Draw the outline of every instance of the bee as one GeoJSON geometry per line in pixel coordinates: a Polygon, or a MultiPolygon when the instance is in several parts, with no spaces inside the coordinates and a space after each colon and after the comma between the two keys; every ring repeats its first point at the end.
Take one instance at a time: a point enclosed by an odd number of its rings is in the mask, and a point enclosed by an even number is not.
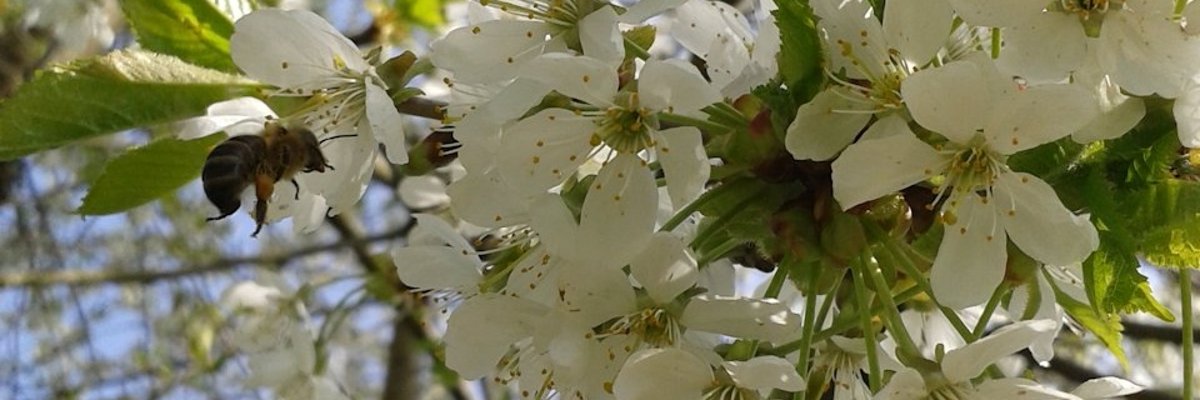
{"type": "Polygon", "coordinates": [[[267,121],[261,135],[245,135],[229,138],[217,146],[209,153],[202,171],[202,182],[207,197],[217,208],[221,214],[207,219],[209,221],[220,220],[236,212],[241,206],[241,193],[253,183],[257,201],[253,215],[257,226],[251,237],[256,237],[265,223],[269,200],[274,192],[276,183],[285,179],[290,180],[296,190],[295,197],[299,200],[299,185],[294,178],[297,173],[322,172],[333,169],[320,149],[320,143],[310,130],[300,127],[285,127],[275,121],[267,121]]]}

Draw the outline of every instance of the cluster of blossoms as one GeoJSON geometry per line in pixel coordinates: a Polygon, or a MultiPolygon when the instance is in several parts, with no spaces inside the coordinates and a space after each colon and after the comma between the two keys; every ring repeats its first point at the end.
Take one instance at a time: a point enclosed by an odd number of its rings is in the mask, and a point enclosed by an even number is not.
{"type": "MultiPolygon", "coordinates": [[[[725,3],[701,0],[646,0],[627,7],[598,0],[488,0],[471,4],[472,21],[432,43],[432,64],[451,74],[452,99],[447,109],[465,175],[448,185],[448,212],[415,215],[418,224],[408,243],[393,253],[402,282],[446,303],[445,363],[463,377],[512,386],[522,398],[639,399],[754,399],[776,391],[836,391],[840,399],[1097,398],[1127,394],[1139,388],[1113,377],[1089,382],[1067,393],[988,367],[1004,357],[1028,349],[1039,362],[1053,357],[1049,345],[1063,324],[1054,291],[1088,302],[1078,285],[1079,265],[1100,246],[1099,234],[1085,211],[1068,209],[1049,182],[1007,164],[1014,154],[1066,138],[1082,143],[1114,139],[1131,130],[1147,112],[1141,95],[1174,99],[1180,143],[1200,145],[1200,30],[1188,23],[1198,7],[1164,0],[1051,1],[934,0],[889,2],[881,13],[865,0],[810,0],[825,82],[796,110],[762,110],[755,88],[778,85],[784,26],[770,0],[759,3],[762,18],[749,18],[725,3]],[[922,211],[935,213],[940,242],[924,268],[900,269],[938,305],[954,310],[979,309],[1001,289],[1012,291],[1004,315],[992,315],[992,303],[979,325],[1005,324],[988,335],[961,331],[954,342],[918,336],[921,324],[895,311],[892,292],[913,284],[887,280],[879,265],[921,256],[893,232],[865,233],[857,218],[915,188],[929,195],[922,211]],[[761,221],[758,228],[778,237],[782,249],[759,248],[759,257],[779,266],[766,290],[747,296],[733,254],[741,245],[727,217],[704,218],[712,194],[737,174],[794,183],[808,198],[781,203],[780,210],[802,202],[820,215],[810,216],[847,243],[814,245],[795,238],[795,216],[761,221]],[[781,296],[813,269],[856,285],[857,299],[807,287],[796,303],[781,296]],[[789,168],[825,174],[815,179],[783,179],[771,162],[740,168],[740,151],[784,154],[789,168]],[[843,313],[865,319],[853,337],[813,335],[843,313]],[[653,58],[648,37],[657,38],[695,56],[698,63],[653,58]],[[868,288],[881,298],[886,331],[877,331],[861,303],[868,288]],[[1018,258],[1030,258],[1037,269],[1020,284],[1013,266],[1018,258]],[[739,149],[737,136],[776,136],[777,149],[753,140],[739,149]],[[874,243],[856,245],[838,229],[856,230],[874,243]],[[767,119],[794,114],[775,134],[767,119]],[[730,246],[712,246],[714,231],[724,231],[730,246]],[[877,380],[894,370],[883,385],[862,382],[863,370],[877,380]],[[814,316],[817,296],[830,305],[814,316]]],[[[307,227],[319,221],[327,206],[339,211],[358,201],[379,143],[392,163],[406,162],[400,121],[383,82],[358,50],[312,13],[262,10],[240,19],[232,43],[233,58],[248,75],[280,88],[279,95],[305,97],[309,105],[292,117],[327,135],[355,135],[324,150],[336,170],[302,177],[301,199],[291,210],[307,227]]]]}

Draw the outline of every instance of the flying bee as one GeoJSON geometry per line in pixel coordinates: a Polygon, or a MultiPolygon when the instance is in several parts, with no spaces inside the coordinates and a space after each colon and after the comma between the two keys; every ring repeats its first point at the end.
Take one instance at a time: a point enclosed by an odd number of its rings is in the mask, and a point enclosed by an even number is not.
{"type": "Polygon", "coordinates": [[[269,200],[274,192],[275,183],[285,179],[290,180],[296,191],[295,197],[299,200],[299,185],[294,178],[295,174],[302,172],[323,172],[333,169],[320,149],[320,143],[340,136],[335,136],[319,141],[310,130],[300,127],[287,128],[275,121],[267,121],[261,135],[245,135],[232,137],[215,147],[209,154],[202,171],[202,181],[206,195],[222,214],[206,219],[210,221],[222,219],[236,212],[241,206],[241,193],[253,183],[257,201],[253,215],[257,226],[251,237],[256,237],[265,222],[269,200]]]}

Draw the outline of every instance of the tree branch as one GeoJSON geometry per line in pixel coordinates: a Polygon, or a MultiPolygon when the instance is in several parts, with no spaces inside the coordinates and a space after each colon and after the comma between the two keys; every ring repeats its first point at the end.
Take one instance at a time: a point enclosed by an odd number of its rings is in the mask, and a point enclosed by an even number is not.
{"type": "Polygon", "coordinates": [[[405,236],[411,228],[412,223],[394,230],[356,239],[345,239],[332,243],[310,246],[279,254],[262,255],[251,257],[224,258],[205,264],[171,270],[153,271],[90,270],[75,269],[51,271],[39,270],[0,274],[0,288],[14,286],[42,286],[55,285],[84,286],[109,283],[120,284],[146,284],[161,280],[222,271],[250,265],[278,265],[311,255],[352,246],[363,246],[370,243],[394,239],[405,236]]]}
{"type": "MultiPolygon", "coordinates": [[[[1093,379],[1104,376],[1098,372],[1063,357],[1056,357],[1049,362],[1049,367],[1044,369],[1059,375],[1068,380],[1081,383],[1093,379]]],[[[1181,400],[1180,396],[1167,391],[1152,389],[1147,389],[1138,393],[1127,395],[1126,398],[1134,400],[1181,400]]],[[[1039,365],[1028,351],[1020,353],[1031,365],[1039,365]]]]}
{"type": "MultiPolygon", "coordinates": [[[[1123,320],[1124,334],[1132,338],[1153,340],[1178,344],[1182,344],[1182,331],[1181,327],[1173,325],[1161,325],[1145,323],[1128,320],[1123,320]]],[[[1193,329],[1193,338],[1200,338],[1200,329],[1193,329]]]]}

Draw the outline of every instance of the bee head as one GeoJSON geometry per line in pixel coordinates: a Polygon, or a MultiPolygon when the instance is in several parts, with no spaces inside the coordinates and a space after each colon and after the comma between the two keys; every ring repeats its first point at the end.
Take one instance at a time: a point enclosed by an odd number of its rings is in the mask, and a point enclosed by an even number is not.
{"type": "Polygon", "coordinates": [[[304,169],[307,172],[323,172],[327,169],[332,170],[333,168],[327,161],[320,148],[320,144],[315,135],[310,130],[303,128],[295,128],[292,132],[297,135],[299,140],[303,143],[303,148],[306,153],[304,169]]]}

